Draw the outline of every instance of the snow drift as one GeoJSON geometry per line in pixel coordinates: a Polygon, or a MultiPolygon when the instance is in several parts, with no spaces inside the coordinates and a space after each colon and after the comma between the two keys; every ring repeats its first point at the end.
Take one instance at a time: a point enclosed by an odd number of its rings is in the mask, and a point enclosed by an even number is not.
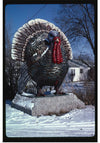
{"type": "Polygon", "coordinates": [[[6,136],[9,137],[91,137],[95,135],[95,110],[94,106],[86,106],[86,108],[82,109],[76,109],[69,112],[61,116],[51,115],[53,116],[42,116],[38,117],[36,116],[31,116],[14,108],[13,108],[8,104],[6,104],[6,136]]]}

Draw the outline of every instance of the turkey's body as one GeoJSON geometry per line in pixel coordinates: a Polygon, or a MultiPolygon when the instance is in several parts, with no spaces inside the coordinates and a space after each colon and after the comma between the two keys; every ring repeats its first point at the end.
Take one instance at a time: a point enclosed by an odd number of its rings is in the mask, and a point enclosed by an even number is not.
{"type": "Polygon", "coordinates": [[[72,54],[70,45],[67,38],[66,37],[62,31],[60,31],[60,29],[54,25],[44,20],[39,19],[35,19],[37,20],[30,21],[21,28],[19,28],[18,32],[16,32],[13,42],[12,53],[12,57],[13,59],[25,62],[25,65],[27,66],[22,66],[21,69],[21,75],[18,81],[18,92],[22,92],[22,91],[28,80],[30,78],[37,83],[37,89],[39,89],[46,85],[49,86],[54,86],[56,90],[57,91],[63,80],[68,70],[68,60],[72,58],[72,54]]]}
{"type": "MultiPolygon", "coordinates": [[[[28,66],[28,71],[32,78],[37,84],[40,88],[41,87],[45,85],[53,86],[57,84],[58,88],[62,82],[62,81],[64,78],[68,70],[68,63],[66,58],[63,58],[63,62],[60,64],[54,64],[52,61],[52,49],[49,49],[45,55],[41,58],[42,59],[32,65],[28,63],[27,64],[31,66],[28,66]]],[[[65,57],[64,54],[64,50],[62,53],[63,57],[65,57]]]]}

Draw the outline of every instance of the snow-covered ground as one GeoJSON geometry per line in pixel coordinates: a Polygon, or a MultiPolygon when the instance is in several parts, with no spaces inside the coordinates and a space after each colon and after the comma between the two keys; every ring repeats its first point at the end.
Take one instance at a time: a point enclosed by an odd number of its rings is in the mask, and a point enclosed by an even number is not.
{"type": "Polygon", "coordinates": [[[95,85],[94,81],[86,82],[87,81],[73,82],[64,82],[66,81],[63,82],[61,88],[62,86],[63,91],[67,92],[65,93],[72,92],[74,90],[77,92],[81,91],[82,92],[85,94],[86,90],[90,90],[88,91],[93,92],[95,91],[95,85]]]}
{"type": "Polygon", "coordinates": [[[51,115],[53,116],[42,116],[38,117],[34,116],[31,116],[18,110],[13,108],[8,104],[6,104],[6,133],[7,137],[87,137],[94,136],[95,132],[95,110],[94,106],[86,106],[86,108],[84,109],[78,109],[72,110],[72,111],[61,116],[51,115]]]}

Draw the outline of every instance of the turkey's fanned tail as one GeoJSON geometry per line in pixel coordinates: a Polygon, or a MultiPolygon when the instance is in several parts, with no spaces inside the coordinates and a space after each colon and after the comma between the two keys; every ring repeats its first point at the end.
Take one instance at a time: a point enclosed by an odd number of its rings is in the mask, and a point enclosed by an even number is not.
{"type": "MultiPolygon", "coordinates": [[[[52,30],[57,30],[55,31],[59,32],[60,40],[61,38],[62,47],[65,48],[66,54],[67,59],[72,59],[72,50],[69,42],[64,33],[57,27],[53,24],[45,20],[41,19],[34,19],[36,20],[31,20],[27,23],[25,24],[20,28],[18,30],[15,34],[13,39],[12,44],[11,55],[12,59],[17,60],[24,62],[25,60],[25,52],[27,44],[31,38],[32,38],[39,34],[40,35],[42,33],[48,33],[52,30]]],[[[43,54],[46,49],[46,48],[42,47],[45,49],[41,50],[43,49],[37,49],[42,51],[41,55],[43,55],[43,54]]],[[[36,54],[34,51],[33,55],[36,54]]],[[[39,53],[38,51],[37,55],[39,53]]]]}

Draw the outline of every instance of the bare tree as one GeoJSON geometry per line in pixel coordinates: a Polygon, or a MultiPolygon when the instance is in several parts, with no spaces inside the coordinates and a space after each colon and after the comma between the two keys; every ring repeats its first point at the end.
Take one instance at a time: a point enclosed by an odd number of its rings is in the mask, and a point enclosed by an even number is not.
{"type": "Polygon", "coordinates": [[[60,6],[62,7],[61,8],[58,13],[59,16],[55,18],[55,22],[58,23],[58,24],[60,27],[64,32],[70,41],[73,42],[77,40],[82,40],[82,38],[85,38],[87,40],[91,47],[93,51],[95,57],[96,51],[94,42],[95,38],[94,40],[95,27],[94,10],[94,5],[92,4],[64,4],[60,6]]]}
{"type": "Polygon", "coordinates": [[[18,74],[18,69],[16,67],[19,63],[12,60],[11,57],[11,35],[12,35],[11,31],[11,27],[10,25],[6,27],[5,30],[5,52],[4,54],[5,58],[4,56],[5,60],[5,66],[4,70],[5,68],[4,75],[4,84],[5,82],[4,87],[5,98],[8,99],[13,99],[13,98],[15,95],[17,91],[17,81],[19,73],[18,74]]]}

